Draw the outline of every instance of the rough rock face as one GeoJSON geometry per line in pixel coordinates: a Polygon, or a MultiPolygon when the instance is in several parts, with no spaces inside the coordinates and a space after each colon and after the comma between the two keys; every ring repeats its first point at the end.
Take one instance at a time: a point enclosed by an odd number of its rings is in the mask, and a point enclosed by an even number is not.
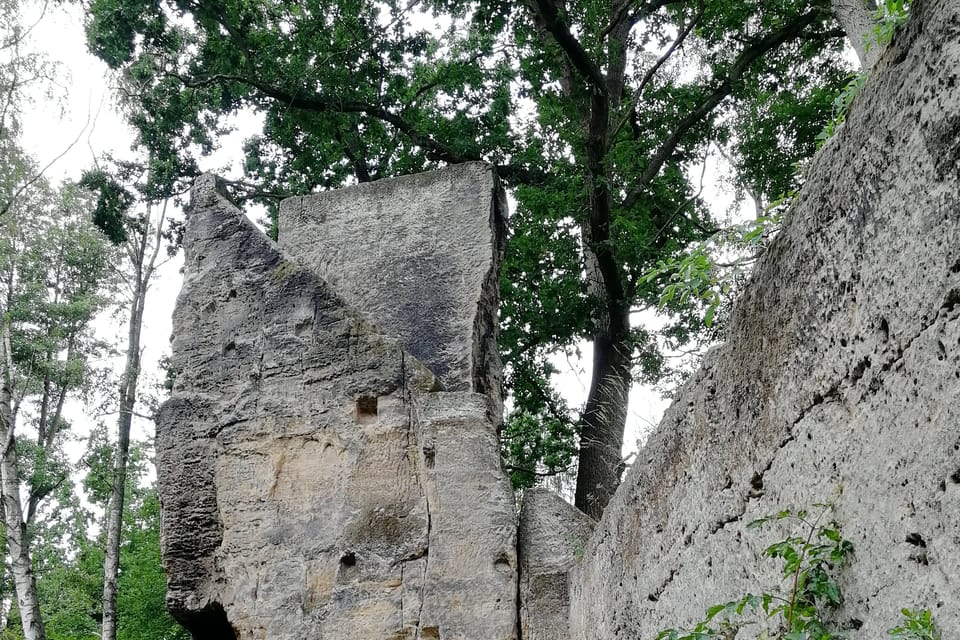
{"type": "Polygon", "coordinates": [[[912,4],[913,17],[879,61],[841,130],[813,162],[805,186],[785,226],[764,257],[732,321],[729,341],[709,354],[702,369],[685,386],[598,525],[574,577],[571,608],[572,637],[580,639],[651,638],[663,627],[683,627],[703,618],[705,607],[778,583],[778,563],[759,556],[764,546],[790,532],[789,526],[767,534],[745,529],[747,521],[787,508],[811,508],[815,503],[835,500],[834,517],[855,546],[855,559],[839,574],[846,602],[833,616],[855,638],[880,639],[897,623],[901,607],[930,609],[947,639],[960,637],[960,176],[960,4],[953,0],[918,0],[912,4]]]}
{"type": "Polygon", "coordinates": [[[352,306],[374,319],[385,334],[395,338],[438,376],[445,390],[487,393],[499,408],[501,388],[501,367],[495,338],[498,298],[497,267],[503,254],[505,197],[490,166],[480,163],[466,163],[438,171],[368,183],[352,188],[287,199],[280,206],[279,245],[321,277],[352,306]]]}
{"type": "Polygon", "coordinates": [[[520,564],[520,579],[519,594],[521,639],[526,640],[567,640],[569,636],[569,570],[583,556],[586,544],[593,530],[594,521],[551,491],[544,488],[531,488],[523,493],[518,536],[518,552],[520,564]]]}
{"type": "MultiPolygon", "coordinates": [[[[399,326],[387,337],[315,273],[293,261],[242,216],[218,190],[215,178],[206,175],[195,185],[185,238],[185,280],[174,317],[173,368],[177,376],[173,396],[162,408],[157,428],[158,485],[162,502],[163,559],[168,576],[168,607],[198,640],[382,639],[454,640],[479,637],[506,640],[516,638],[516,527],[512,491],[500,466],[496,436],[499,394],[491,399],[474,387],[445,393],[435,374],[402,346],[418,341],[399,326]]],[[[482,289],[497,277],[499,229],[490,223],[499,192],[487,183],[479,190],[470,175],[456,175],[483,217],[474,227],[474,238],[486,251],[458,270],[464,288],[496,308],[496,292],[482,289]]],[[[440,346],[457,353],[482,352],[492,335],[463,332],[440,346]]],[[[401,271],[366,273],[357,266],[357,277],[386,281],[407,276],[401,271]]],[[[483,309],[475,303],[471,321],[484,327],[483,309]]]]}

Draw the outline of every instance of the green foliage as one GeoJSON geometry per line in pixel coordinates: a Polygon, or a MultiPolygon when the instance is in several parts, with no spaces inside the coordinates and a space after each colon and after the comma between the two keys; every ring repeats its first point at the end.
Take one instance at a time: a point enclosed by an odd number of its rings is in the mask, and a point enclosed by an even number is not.
{"type": "Polygon", "coordinates": [[[890,43],[895,33],[906,21],[909,16],[910,0],[881,0],[874,15],[876,23],[872,34],[866,43],[868,51],[872,46],[885,46],[890,43]]]}
{"type": "Polygon", "coordinates": [[[859,72],[859,73],[851,75],[847,83],[834,99],[831,118],[821,131],[816,138],[819,146],[821,146],[836,133],[841,124],[845,121],[848,110],[853,100],[860,92],[866,79],[866,72],[859,72]]]}
{"type": "Polygon", "coordinates": [[[501,436],[504,456],[508,462],[508,469],[514,489],[518,489],[533,486],[541,475],[551,475],[568,471],[572,464],[577,451],[575,436],[576,430],[570,419],[558,418],[551,415],[533,415],[515,411],[509,416],[501,436]]]}
{"type": "MultiPolygon", "coordinates": [[[[734,152],[738,186],[767,196],[796,188],[791,166],[814,153],[814,137],[829,117],[831,99],[848,70],[826,1],[653,3],[635,11],[617,11],[611,0],[529,3],[374,0],[301,2],[245,0],[190,4],[172,0],[88,0],[87,35],[91,50],[123,74],[126,107],[141,144],[151,152],[150,184],[175,191],[197,173],[197,157],[212,152],[229,116],[252,110],[262,117],[262,129],[246,139],[245,179],[237,183],[236,198],[262,203],[275,215],[280,197],[404,174],[469,160],[492,161],[517,201],[501,286],[502,355],[516,412],[505,431],[507,464],[533,472],[514,481],[525,486],[538,474],[563,468],[576,441],[581,409],[554,403],[551,359],[593,340],[628,358],[634,379],[654,380],[666,373],[661,344],[690,342],[710,331],[698,315],[699,295],[673,295],[671,324],[660,337],[630,325],[631,312],[657,306],[663,279],[641,277],[659,264],[678,261],[692,243],[703,241],[714,232],[711,214],[686,175],[715,142],[734,152]],[[568,33],[577,46],[565,48],[552,30],[568,33]],[[675,41],[681,31],[689,36],[684,44],[675,41]],[[656,62],[675,43],[670,58],[656,62]]],[[[600,433],[623,434],[620,423],[600,429],[600,433]]],[[[613,409],[595,415],[627,415],[613,409]]]]}
{"type": "Polygon", "coordinates": [[[135,200],[134,196],[115,179],[102,170],[84,172],[79,185],[93,192],[98,196],[93,213],[93,223],[115,244],[119,244],[127,240],[127,227],[129,223],[127,214],[135,200]]]}
{"type": "MultiPolygon", "coordinates": [[[[131,492],[133,503],[125,518],[117,607],[119,613],[118,640],[189,640],[190,635],[171,618],[165,606],[166,580],[160,560],[160,507],[156,489],[152,487],[131,492]]],[[[102,561],[96,569],[102,573],[102,561]]]]}
{"type": "Polygon", "coordinates": [[[813,517],[805,510],[786,510],[748,523],[747,528],[758,528],[781,522],[792,523],[797,531],[768,546],[764,551],[765,557],[781,561],[784,584],[756,595],[749,593],[737,599],[709,607],[703,620],[687,631],[666,628],[656,636],[656,640],[703,640],[709,638],[733,638],[742,627],[762,623],[763,629],[755,636],[759,639],[796,640],[838,640],[844,636],[833,628],[824,615],[842,604],[842,596],[836,576],[853,554],[853,544],[842,536],[839,524],[833,520],[823,524],[824,517],[833,507],[828,504],[819,504],[819,514],[813,517]]]}
{"type": "Polygon", "coordinates": [[[888,630],[888,634],[897,640],[942,640],[942,633],[933,619],[930,610],[914,610],[905,608],[901,610],[902,618],[901,623],[897,626],[888,630]]]}
{"type": "Polygon", "coordinates": [[[792,193],[772,203],[764,216],[722,229],[706,240],[694,245],[689,252],[668,261],[660,260],[658,264],[643,275],[643,281],[661,282],[659,304],[660,310],[673,305],[688,306],[692,299],[702,304],[704,325],[711,327],[717,319],[717,314],[731,298],[738,284],[748,274],[753,263],[759,258],[768,242],[779,229],[782,216],[796,194],[792,193]],[[732,257],[727,261],[721,261],[716,257],[725,254],[732,257]]]}

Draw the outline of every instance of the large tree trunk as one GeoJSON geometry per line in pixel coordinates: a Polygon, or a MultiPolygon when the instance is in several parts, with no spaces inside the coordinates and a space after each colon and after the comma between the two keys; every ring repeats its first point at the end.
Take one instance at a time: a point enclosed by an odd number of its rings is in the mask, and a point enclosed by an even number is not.
{"type": "MultiPolygon", "coordinates": [[[[630,27],[623,21],[608,34],[607,68],[603,87],[597,87],[591,96],[587,131],[586,154],[590,194],[588,219],[583,226],[585,264],[587,269],[589,293],[598,302],[596,322],[598,330],[594,337],[591,385],[585,409],[580,421],[580,445],[575,505],[591,517],[599,519],[619,484],[622,470],[621,452],[626,421],[629,393],[632,383],[632,345],[630,341],[629,306],[622,268],[613,253],[610,243],[610,227],[612,219],[612,199],[607,168],[611,131],[622,93],[626,66],[626,40],[630,27]]],[[[611,3],[611,20],[621,13],[620,4],[611,3]]]]}
{"type": "Polygon", "coordinates": [[[880,46],[871,46],[868,51],[866,44],[872,37],[875,21],[873,16],[877,8],[875,0],[831,0],[831,8],[832,12],[843,28],[860,61],[862,68],[866,70],[872,68],[880,52],[880,46]]]}
{"type": "Polygon", "coordinates": [[[7,550],[10,557],[10,567],[14,580],[18,606],[25,640],[45,640],[45,631],[41,617],[26,528],[23,518],[16,450],[14,443],[15,417],[12,410],[13,401],[12,374],[9,327],[4,327],[0,347],[0,366],[2,373],[0,384],[0,447],[0,493],[2,498],[4,521],[6,526],[7,550]]]}
{"type": "Polygon", "coordinates": [[[586,407],[581,419],[580,451],[575,501],[577,507],[595,519],[599,519],[620,483],[623,466],[621,454],[627,411],[629,392],[632,384],[631,361],[631,346],[628,340],[614,339],[604,336],[594,340],[592,379],[586,407]]]}

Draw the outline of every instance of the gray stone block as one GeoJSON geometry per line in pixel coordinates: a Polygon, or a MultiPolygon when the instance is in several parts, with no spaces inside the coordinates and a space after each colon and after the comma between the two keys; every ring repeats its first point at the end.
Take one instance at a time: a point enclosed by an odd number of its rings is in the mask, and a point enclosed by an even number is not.
{"type": "Polygon", "coordinates": [[[350,305],[375,320],[384,333],[394,338],[436,374],[445,390],[482,392],[492,399],[495,414],[501,411],[501,370],[496,342],[499,268],[504,249],[506,202],[493,168],[483,163],[466,163],[431,172],[362,184],[356,187],[287,199],[280,206],[279,245],[331,285],[350,305]]]}

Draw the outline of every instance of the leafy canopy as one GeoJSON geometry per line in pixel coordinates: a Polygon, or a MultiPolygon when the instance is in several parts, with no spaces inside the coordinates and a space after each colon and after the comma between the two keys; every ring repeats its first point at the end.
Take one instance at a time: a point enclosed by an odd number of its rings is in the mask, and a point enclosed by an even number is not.
{"type": "Polygon", "coordinates": [[[719,148],[732,159],[734,186],[765,204],[798,187],[796,165],[811,155],[849,70],[842,57],[843,34],[832,20],[827,0],[735,1],[538,0],[527,3],[384,0],[224,0],[89,0],[88,40],[91,50],[122,74],[129,118],[154,159],[151,180],[167,189],[196,175],[199,158],[213,149],[233,114],[256,112],[263,129],[247,138],[244,179],[234,182],[238,199],[265,203],[274,214],[280,197],[474,160],[490,161],[517,198],[502,283],[501,342],[515,411],[505,431],[506,453],[520,485],[572,464],[579,429],[586,423],[614,456],[602,464],[617,466],[624,419],[626,396],[600,398],[608,383],[590,391],[593,408],[584,414],[563,404],[551,384],[551,358],[593,341],[597,380],[611,374],[622,385],[666,375],[662,349],[692,340],[706,331],[695,295],[665,306],[674,318],[661,335],[630,324],[632,311],[656,306],[669,277],[643,277],[659,264],[680,260],[690,243],[709,237],[717,227],[690,176],[692,168],[719,148]]]}

